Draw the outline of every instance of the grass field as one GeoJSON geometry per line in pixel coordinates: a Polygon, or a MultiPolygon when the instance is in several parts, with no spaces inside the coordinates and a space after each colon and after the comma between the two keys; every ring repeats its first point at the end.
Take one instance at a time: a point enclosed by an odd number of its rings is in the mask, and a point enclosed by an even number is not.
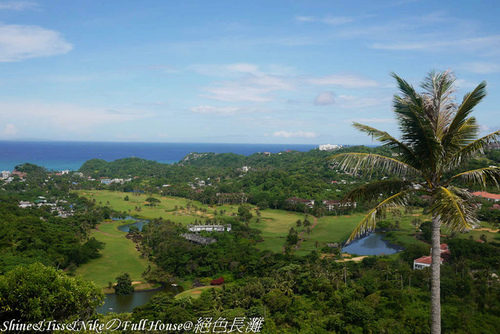
{"type": "MultiPolygon", "coordinates": [[[[300,213],[281,210],[266,209],[261,212],[261,223],[256,223],[255,217],[250,224],[251,227],[261,230],[263,239],[257,246],[260,250],[270,250],[274,252],[281,252],[290,228],[293,227],[303,234],[304,239],[299,248],[295,253],[299,255],[305,255],[316,249],[316,242],[319,250],[328,243],[341,243],[345,241],[363,218],[364,214],[358,214],[339,216],[325,216],[318,219],[317,224],[308,236],[303,227],[297,229],[296,220],[304,220],[304,214],[300,213]]],[[[173,197],[156,197],[160,199],[161,203],[155,207],[145,206],[148,195],[142,194],[135,196],[129,193],[101,190],[99,191],[78,191],[79,194],[104,205],[108,205],[117,211],[124,211],[133,216],[151,219],[160,217],[184,224],[188,224],[206,217],[212,218],[214,210],[225,210],[227,214],[237,212],[237,205],[225,205],[212,208],[207,205],[181,198],[173,197]],[[179,210],[180,207],[186,207],[189,201],[201,209],[207,209],[206,213],[183,210],[179,210]],[[129,201],[123,199],[128,195],[129,201]],[[178,210],[174,211],[177,205],[178,210]]],[[[402,245],[422,242],[413,237],[417,229],[410,223],[413,219],[417,218],[423,221],[429,218],[418,212],[401,217],[400,228],[392,232],[393,236],[391,240],[396,241],[402,245]]],[[[478,239],[482,234],[486,235],[488,240],[498,240],[500,234],[487,231],[471,231],[470,233],[457,235],[462,238],[468,238],[472,235],[474,239],[478,239]]],[[[481,223],[484,228],[493,228],[489,223],[481,223]]],[[[314,224],[314,217],[309,216],[309,220],[314,224]]],[[[108,233],[117,233],[112,231],[108,233]]]]}
{"type": "Polygon", "coordinates": [[[116,282],[116,277],[125,272],[129,273],[133,281],[143,281],[141,274],[147,269],[148,265],[154,264],[145,259],[140,257],[140,253],[135,248],[135,244],[130,240],[125,237],[125,233],[118,230],[117,226],[121,225],[119,221],[103,223],[99,227],[99,231],[92,231],[91,236],[102,242],[106,243],[104,250],[101,251],[102,257],[101,257],[81,266],[77,269],[76,274],[93,281],[103,288],[107,287],[109,281],[116,282]]]}
{"type": "Polygon", "coordinates": [[[223,287],[221,286],[204,286],[202,287],[195,288],[193,289],[187,290],[175,296],[175,299],[179,299],[186,298],[190,297],[195,299],[199,298],[202,292],[206,290],[213,289],[220,289],[223,287]]]}

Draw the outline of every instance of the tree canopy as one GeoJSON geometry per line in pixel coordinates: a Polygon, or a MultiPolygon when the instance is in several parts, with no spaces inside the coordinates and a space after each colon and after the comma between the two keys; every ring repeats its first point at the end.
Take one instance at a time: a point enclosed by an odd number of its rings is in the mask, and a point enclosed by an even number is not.
{"type": "Polygon", "coordinates": [[[95,283],[85,280],[80,277],[69,277],[60,271],[43,265],[38,262],[27,266],[19,266],[0,277],[0,321],[15,319],[20,321],[33,322],[44,320],[71,320],[76,319],[85,320],[94,314],[96,308],[102,304],[104,297],[100,289],[95,283]]]}

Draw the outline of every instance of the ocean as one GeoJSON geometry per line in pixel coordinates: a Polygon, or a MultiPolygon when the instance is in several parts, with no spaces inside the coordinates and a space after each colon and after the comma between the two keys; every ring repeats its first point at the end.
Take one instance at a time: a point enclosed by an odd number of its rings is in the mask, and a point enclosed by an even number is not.
{"type": "Polygon", "coordinates": [[[307,151],[318,147],[317,145],[295,144],[245,144],[179,143],[128,143],[106,142],[66,142],[14,141],[0,141],[0,171],[7,170],[12,171],[15,166],[28,162],[44,167],[49,170],[78,170],[85,161],[95,158],[111,161],[118,159],[130,157],[136,157],[168,164],[177,162],[192,152],[203,153],[207,152],[222,153],[233,153],[245,155],[249,155],[260,152],[268,152],[275,153],[288,150],[307,151]]]}

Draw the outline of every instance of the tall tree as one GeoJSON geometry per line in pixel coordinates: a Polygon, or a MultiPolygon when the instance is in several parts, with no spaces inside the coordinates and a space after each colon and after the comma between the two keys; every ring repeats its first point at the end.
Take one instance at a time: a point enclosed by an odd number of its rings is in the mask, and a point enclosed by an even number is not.
{"type": "Polygon", "coordinates": [[[84,280],[80,277],[70,277],[58,270],[51,267],[47,267],[39,263],[35,263],[27,266],[19,266],[0,277],[0,321],[14,320],[22,322],[36,322],[44,320],[87,320],[93,316],[96,308],[103,304],[104,296],[100,289],[95,283],[84,280]]]}
{"type": "Polygon", "coordinates": [[[117,281],[117,283],[114,287],[115,293],[118,295],[125,295],[134,292],[134,288],[132,284],[132,281],[129,274],[127,273],[123,273],[123,274],[116,277],[117,281]]]}
{"type": "Polygon", "coordinates": [[[393,106],[401,134],[400,141],[388,133],[363,124],[354,123],[355,128],[367,134],[392,150],[396,155],[392,157],[363,153],[348,153],[335,155],[331,159],[341,169],[356,173],[361,171],[368,172],[377,169],[395,175],[394,179],[378,181],[363,185],[349,192],[344,200],[350,201],[371,200],[379,202],[360,223],[350,236],[349,242],[362,235],[374,230],[377,221],[387,208],[404,206],[412,194],[424,194],[430,197],[429,211],[432,217],[431,312],[431,325],[432,333],[441,333],[440,280],[440,230],[443,225],[454,230],[464,230],[472,228],[476,222],[474,215],[469,193],[453,185],[454,181],[463,180],[486,187],[489,183],[499,187],[500,177],[500,168],[495,167],[481,168],[452,175],[471,158],[481,152],[491,143],[500,141],[500,130],[478,139],[479,128],[475,118],[470,116],[474,108],[486,95],[486,83],[482,82],[471,92],[466,94],[461,103],[457,103],[453,95],[455,91],[455,77],[450,71],[439,72],[431,71],[421,85],[422,91],[418,92],[411,84],[394,74],[399,90],[399,95],[394,95],[393,106]]]}

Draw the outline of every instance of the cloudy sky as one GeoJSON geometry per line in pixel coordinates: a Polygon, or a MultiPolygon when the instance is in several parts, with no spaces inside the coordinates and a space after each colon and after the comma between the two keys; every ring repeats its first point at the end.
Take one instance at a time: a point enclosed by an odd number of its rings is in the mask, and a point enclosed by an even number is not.
{"type": "Polygon", "coordinates": [[[488,96],[475,112],[484,133],[500,129],[500,30],[498,1],[441,1],[427,0],[349,1],[321,0],[269,1],[206,0],[180,1],[118,1],[84,0],[10,1],[0,0],[0,140],[14,139],[101,141],[258,143],[371,144],[371,140],[351,127],[353,120],[398,134],[391,109],[391,101],[396,89],[390,73],[394,72],[417,86],[427,72],[433,69],[441,70],[452,69],[457,77],[459,99],[484,79],[488,82],[488,96]]]}

